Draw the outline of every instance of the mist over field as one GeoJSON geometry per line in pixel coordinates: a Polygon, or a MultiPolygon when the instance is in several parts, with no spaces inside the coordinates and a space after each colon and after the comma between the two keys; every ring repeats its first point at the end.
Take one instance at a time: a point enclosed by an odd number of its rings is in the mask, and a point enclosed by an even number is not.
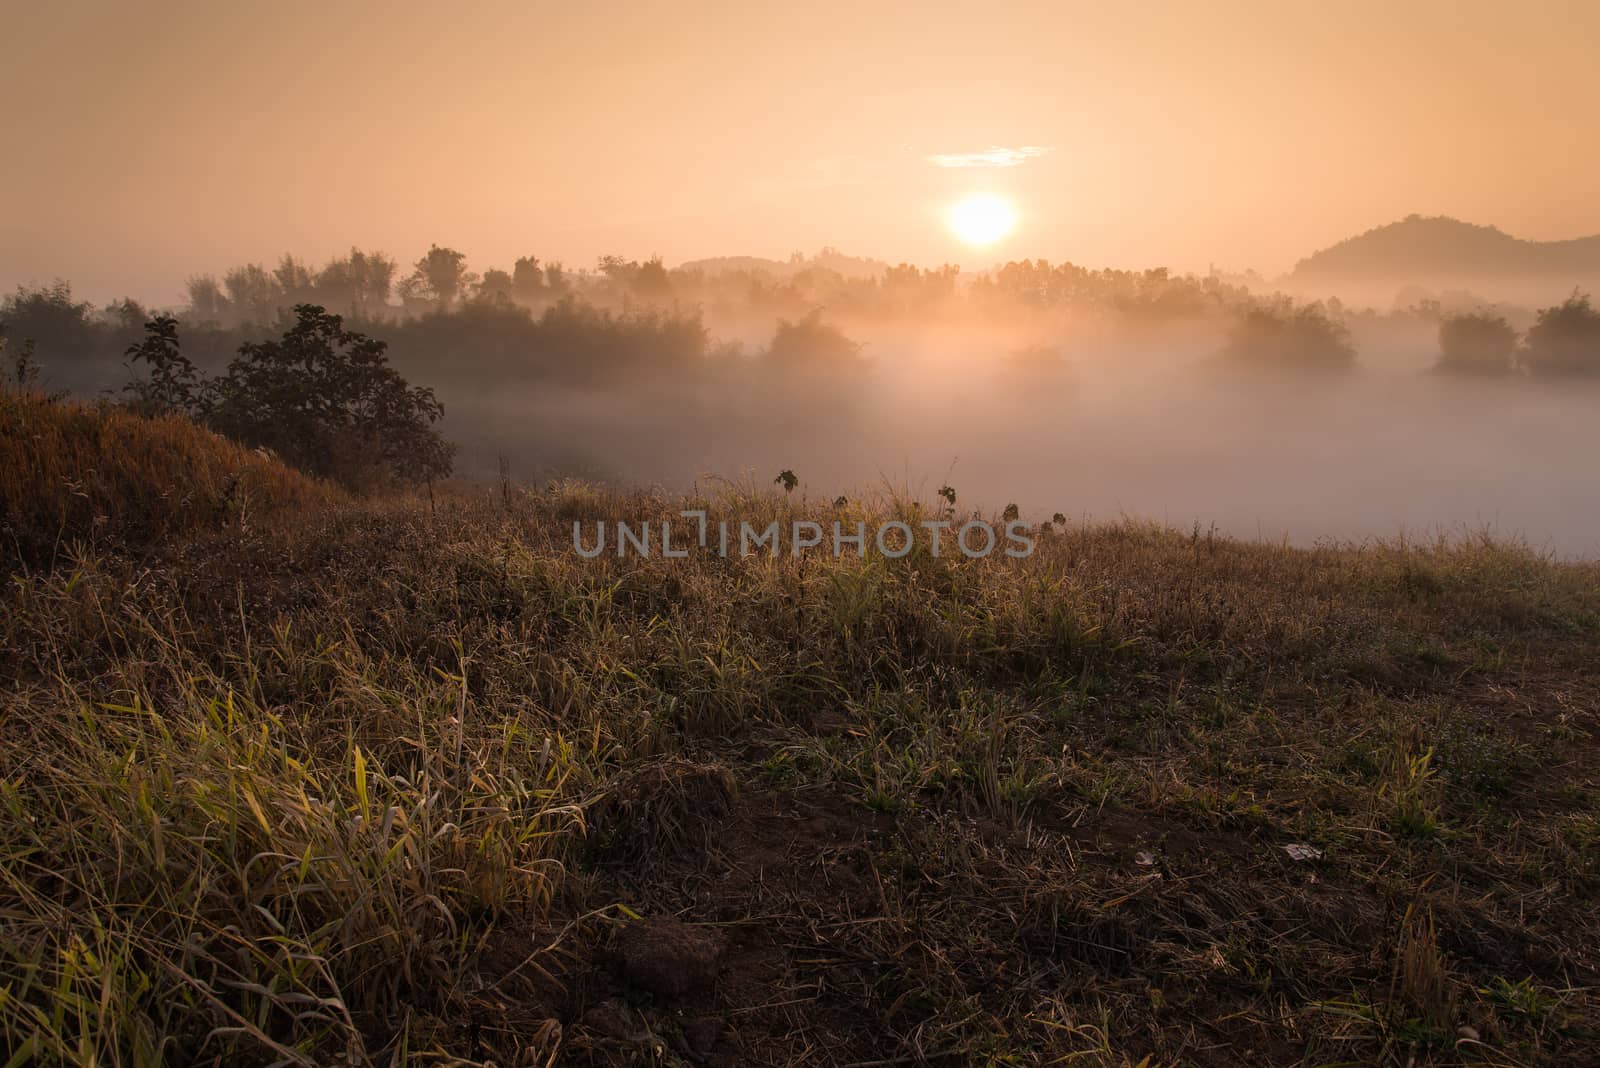
{"type": "MultiPolygon", "coordinates": [[[[794,470],[808,498],[906,493],[924,500],[950,484],[963,507],[992,513],[1014,503],[1030,521],[1135,519],[1302,546],[1326,540],[1491,535],[1569,557],[1600,550],[1600,488],[1587,469],[1600,444],[1600,377],[1592,373],[1595,314],[1583,298],[1554,289],[1548,307],[1499,301],[1487,292],[1402,286],[1385,309],[1286,295],[1260,277],[1109,271],[1023,260],[980,273],[877,263],[829,251],[784,262],[743,258],[674,266],[606,256],[590,271],[522,258],[513,270],[470,271],[462,254],[436,246],[396,283],[392,258],[358,251],[315,269],[295,259],[191,277],[189,304],[176,310],[177,343],[204,369],[221,370],[240,344],[275,335],[298,303],[322,304],[386,346],[395,369],[444,403],[439,430],[456,448],[454,474],[469,480],[579,478],[679,491],[721,480],[770,484],[777,471],[794,470]]],[[[48,382],[87,395],[117,390],[140,373],[123,356],[152,312],[129,300],[96,311],[61,286],[18,290],[0,309],[0,324],[14,340],[33,339],[48,382]]]]}
{"type": "Polygon", "coordinates": [[[757,396],[723,385],[476,392],[446,384],[448,432],[463,442],[463,466],[491,475],[500,455],[520,474],[588,473],[608,479],[683,489],[707,476],[767,480],[780,469],[793,468],[813,497],[904,488],[927,500],[945,482],[957,487],[963,503],[994,512],[1013,501],[1031,518],[1105,519],[1129,516],[1305,545],[1325,539],[1494,533],[1566,555],[1593,555],[1600,547],[1600,482],[1592,477],[1592,457],[1600,453],[1600,421],[1591,417],[1600,389],[1557,389],[1533,382],[1461,382],[1418,373],[1400,349],[1363,355],[1395,361],[1333,382],[1264,381],[1207,373],[1209,336],[1163,340],[1154,352],[1127,346],[1063,348],[1060,370],[1038,380],[1023,379],[1004,365],[1005,341],[979,333],[956,339],[927,334],[862,332],[868,365],[833,383],[825,397],[757,396]]]}
{"type": "Polygon", "coordinates": [[[501,456],[524,475],[577,473],[677,490],[708,478],[761,480],[792,467],[812,497],[905,490],[926,500],[946,482],[957,488],[964,505],[994,512],[1013,502],[1030,518],[1106,519],[1127,516],[1300,545],[1323,540],[1492,534],[1565,555],[1593,555],[1600,547],[1600,483],[1586,473],[1600,446],[1600,422],[1591,417],[1600,384],[1440,374],[1438,322],[1408,314],[1350,316],[1354,366],[1334,374],[1285,374],[1272,367],[1230,368],[1219,363],[1231,323],[1223,313],[1152,326],[1099,315],[1044,323],[1026,314],[995,313],[922,323],[844,320],[839,329],[860,347],[860,361],[787,382],[771,382],[760,363],[776,322],[708,321],[712,335],[743,346],[718,373],[650,382],[479,390],[470,382],[440,381],[448,428],[463,445],[463,467],[492,475],[501,456]]]}

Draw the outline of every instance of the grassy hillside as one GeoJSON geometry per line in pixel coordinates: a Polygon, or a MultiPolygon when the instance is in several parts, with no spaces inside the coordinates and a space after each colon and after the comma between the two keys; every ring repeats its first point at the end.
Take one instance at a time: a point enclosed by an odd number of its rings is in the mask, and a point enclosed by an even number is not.
{"type": "MultiPolygon", "coordinates": [[[[1489,543],[1292,550],[1126,524],[1050,533],[1032,558],[579,559],[570,548],[572,519],[672,517],[687,503],[566,485],[410,502],[322,503],[164,541],[147,560],[97,554],[7,584],[0,633],[0,1045],[44,1063],[815,1064],[1594,1064],[1600,1036],[1600,785],[1596,782],[1600,571],[1489,543]]],[[[702,504],[729,518],[834,512],[732,490],[702,504]]]]}
{"type": "Polygon", "coordinates": [[[243,521],[258,513],[330,502],[340,495],[267,456],[238,446],[180,417],[146,418],[114,405],[55,400],[35,391],[0,389],[0,552],[39,567],[64,557],[76,545],[139,549],[169,537],[243,521]]]}

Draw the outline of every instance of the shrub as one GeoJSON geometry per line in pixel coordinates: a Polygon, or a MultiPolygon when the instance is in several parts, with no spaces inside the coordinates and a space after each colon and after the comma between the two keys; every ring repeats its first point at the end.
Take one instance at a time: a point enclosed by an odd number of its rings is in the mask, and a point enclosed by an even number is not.
{"type": "Polygon", "coordinates": [[[820,311],[814,311],[797,321],[780,320],[766,356],[769,365],[778,370],[788,372],[847,372],[859,368],[864,362],[861,355],[862,345],[846,336],[838,327],[822,321],[820,311]]]}
{"type": "Polygon", "coordinates": [[[1505,318],[1491,313],[1481,312],[1444,318],[1439,327],[1440,358],[1436,366],[1438,370],[1455,373],[1483,375],[1504,375],[1512,372],[1518,339],[1517,332],[1505,318]]]}
{"type": "Polygon", "coordinates": [[[1244,313],[1232,327],[1220,355],[1225,364],[1244,369],[1281,372],[1341,372],[1353,369],[1356,354],[1344,325],[1331,316],[1319,302],[1295,308],[1284,303],[1254,308],[1244,313]]]}
{"type": "Polygon", "coordinates": [[[131,381],[123,390],[131,396],[130,405],[134,410],[153,415],[180,413],[200,415],[209,407],[210,399],[206,385],[192,362],[180,352],[177,331],[177,319],[164,315],[147,321],[145,339],[125,350],[130,362],[144,362],[149,369],[148,378],[131,381]]]}
{"type": "Polygon", "coordinates": [[[1533,327],[1528,330],[1521,359],[1531,374],[1542,377],[1560,377],[1600,375],[1600,312],[1593,307],[1587,294],[1575,293],[1562,304],[1541,310],[1533,327]]]}

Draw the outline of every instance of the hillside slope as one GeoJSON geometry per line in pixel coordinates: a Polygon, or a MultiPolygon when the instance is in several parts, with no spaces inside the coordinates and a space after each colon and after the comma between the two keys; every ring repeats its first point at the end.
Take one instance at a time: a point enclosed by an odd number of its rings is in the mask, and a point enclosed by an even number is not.
{"type": "Polygon", "coordinates": [[[47,565],[74,541],[90,542],[121,550],[138,549],[174,535],[220,525],[246,516],[341,499],[342,494],[265,454],[248,450],[179,416],[148,418],[113,405],[51,399],[38,392],[0,389],[0,558],[31,566],[47,565]]]}
{"type": "Polygon", "coordinates": [[[1600,235],[1560,241],[1533,241],[1516,238],[1492,226],[1478,226],[1451,218],[1414,216],[1376,228],[1319,251],[1299,262],[1288,277],[1293,284],[1306,286],[1377,285],[1396,287],[1405,284],[1487,286],[1521,283],[1550,287],[1554,292],[1600,278],[1600,235]]]}

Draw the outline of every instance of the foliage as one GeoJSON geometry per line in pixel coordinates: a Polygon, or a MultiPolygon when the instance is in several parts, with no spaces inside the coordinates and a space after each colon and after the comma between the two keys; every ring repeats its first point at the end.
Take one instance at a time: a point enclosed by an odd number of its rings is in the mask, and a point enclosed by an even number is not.
{"type": "Polygon", "coordinates": [[[50,369],[53,385],[85,394],[114,386],[120,371],[119,361],[127,345],[137,338],[146,311],[133,301],[120,301],[98,311],[87,301],[76,300],[68,283],[60,281],[36,288],[20,287],[0,301],[0,332],[17,343],[31,345],[30,358],[50,369]]]}
{"type": "Polygon", "coordinates": [[[347,256],[330,261],[316,277],[313,295],[308,302],[321,304],[336,310],[348,309],[353,315],[366,316],[380,311],[388,300],[396,270],[395,261],[382,253],[368,253],[353,247],[347,256]]]}
{"type": "Polygon", "coordinates": [[[658,256],[642,263],[628,260],[616,255],[606,255],[597,260],[598,273],[611,283],[621,295],[661,303],[671,297],[673,288],[669,273],[658,256]]]}
{"type": "Polygon", "coordinates": [[[431,245],[429,251],[417,260],[412,273],[401,284],[403,297],[412,302],[430,301],[441,311],[448,310],[460,294],[476,281],[476,277],[466,269],[466,255],[454,249],[431,245]]]}
{"type": "Polygon", "coordinates": [[[1139,320],[1158,321],[1197,317],[1218,309],[1248,305],[1252,298],[1248,288],[1216,277],[1177,276],[1162,268],[1139,271],[1093,269],[1069,263],[1052,264],[1043,259],[1006,262],[991,276],[974,283],[976,299],[987,305],[1018,305],[1042,309],[1073,307],[1111,311],[1139,320]]]}
{"type": "Polygon", "coordinates": [[[1236,319],[1226,338],[1221,354],[1224,366],[1276,373],[1319,372],[1347,372],[1355,367],[1355,350],[1350,343],[1348,330],[1319,303],[1296,306],[1286,300],[1250,308],[1236,319]]]}
{"type": "Polygon", "coordinates": [[[387,343],[344,328],[341,318],[314,304],[296,307],[296,322],[277,340],[247,343],[214,388],[215,404],[206,416],[215,429],[247,445],[267,447],[298,468],[357,488],[391,480],[419,482],[449,474],[452,450],[432,426],[444,413],[431,388],[410,386],[387,362],[387,343]]]}
{"type": "Polygon", "coordinates": [[[823,320],[820,310],[815,310],[797,321],[780,320],[765,356],[767,364],[777,371],[792,373],[848,373],[863,367],[862,345],[851,339],[838,327],[823,320]]]}
{"type": "Polygon", "coordinates": [[[1478,375],[1506,375],[1513,370],[1518,340],[1518,333],[1504,317],[1486,312],[1478,312],[1445,318],[1439,325],[1440,358],[1437,366],[1440,371],[1478,375]]]}
{"type": "Polygon", "coordinates": [[[347,255],[331,259],[322,269],[314,271],[288,255],[271,271],[259,264],[248,264],[226,271],[220,284],[212,274],[191,276],[186,286],[189,303],[187,317],[190,323],[235,327],[247,324],[270,324],[296,303],[315,303],[361,317],[381,314],[387,306],[396,270],[395,260],[380,252],[366,252],[354,246],[347,255]]]}
{"type": "Polygon", "coordinates": [[[1522,361],[1534,377],[1559,378],[1600,375],[1600,311],[1594,308],[1588,295],[1576,292],[1561,304],[1541,310],[1525,338],[1522,361]]]}
{"type": "Polygon", "coordinates": [[[128,348],[126,353],[131,363],[144,363],[148,369],[148,377],[134,379],[125,388],[134,409],[152,415],[180,413],[203,419],[211,404],[207,386],[193,363],[180,352],[176,317],[159,315],[147,322],[145,336],[141,342],[128,348]]]}
{"type": "Polygon", "coordinates": [[[474,292],[475,299],[493,302],[510,303],[515,292],[514,278],[507,272],[497,269],[490,269],[484,273],[474,292]]]}

